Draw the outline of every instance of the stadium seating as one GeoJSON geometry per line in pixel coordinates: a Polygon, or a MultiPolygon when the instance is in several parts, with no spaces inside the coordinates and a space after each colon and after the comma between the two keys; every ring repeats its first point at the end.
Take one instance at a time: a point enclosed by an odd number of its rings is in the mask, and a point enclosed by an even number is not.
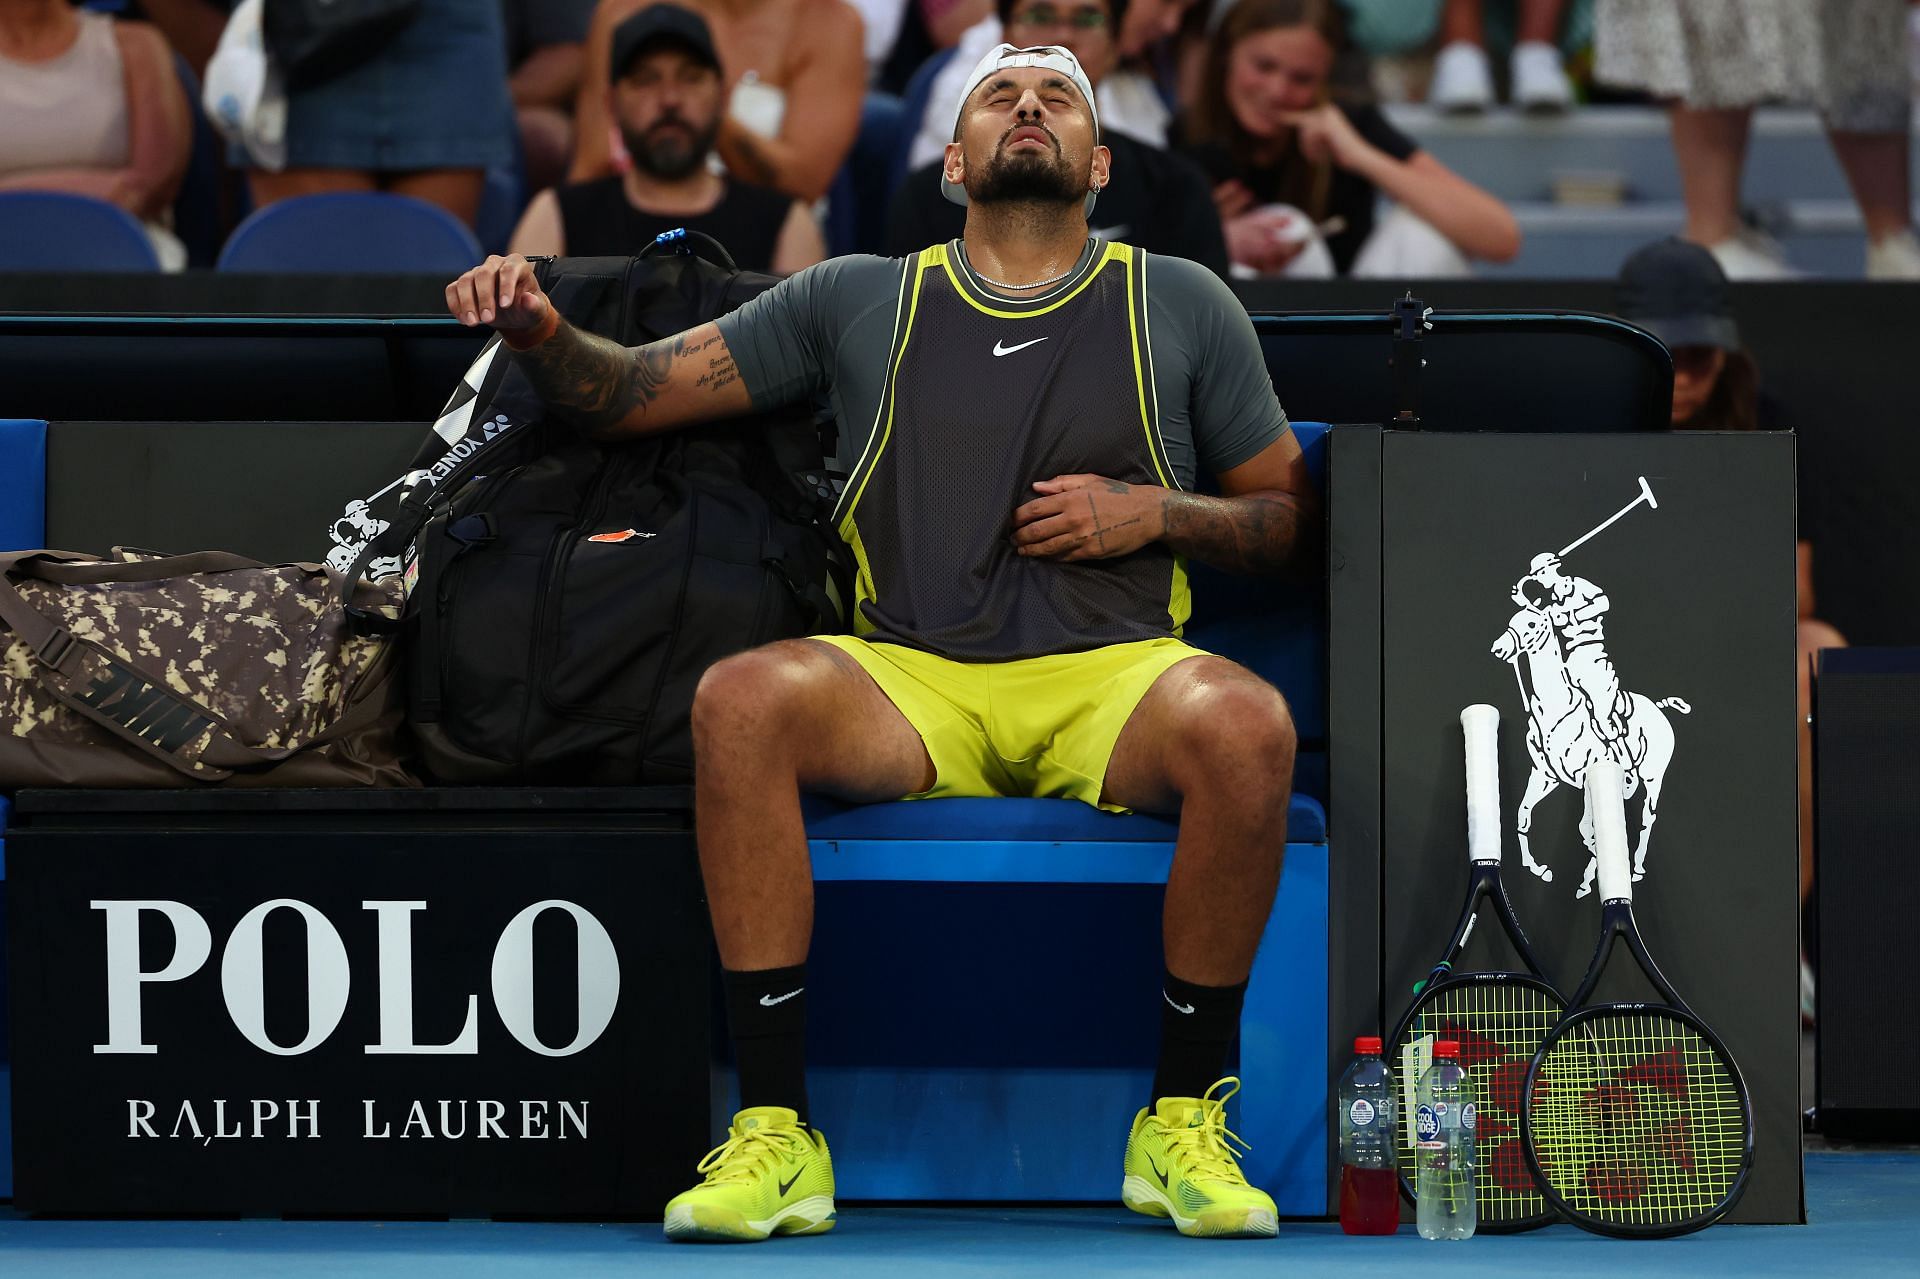
{"type": "Polygon", "coordinates": [[[473,232],[451,214],[426,201],[388,193],[321,193],[280,201],[256,211],[237,227],[222,249],[217,266],[220,271],[297,273],[446,273],[450,278],[479,262],[485,256],[473,232]]]}
{"type": "MultiPolygon", "coordinates": [[[[1655,107],[1616,106],[1578,111],[1564,117],[1541,117],[1503,110],[1476,116],[1450,116],[1421,105],[1388,107],[1390,120],[1438,159],[1509,203],[1524,233],[1520,256],[1505,264],[1477,264],[1475,273],[1492,278],[1611,278],[1631,251],[1655,239],[1682,233],[1686,222],[1680,178],[1665,110],[1655,107]]],[[[1816,112],[1796,107],[1769,107],[1756,112],[1743,173],[1742,200],[1798,269],[1833,278],[1860,278],[1864,260],[1864,229],[1856,206],[1816,112]]],[[[1920,163],[1920,134],[1915,134],[1914,159],[1920,163]]]]}
{"type": "Polygon", "coordinates": [[[107,201],[65,193],[20,191],[0,193],[0,271],[71,271],[156,272],[161,267],[153,246],[139,220],[107,201]]]}

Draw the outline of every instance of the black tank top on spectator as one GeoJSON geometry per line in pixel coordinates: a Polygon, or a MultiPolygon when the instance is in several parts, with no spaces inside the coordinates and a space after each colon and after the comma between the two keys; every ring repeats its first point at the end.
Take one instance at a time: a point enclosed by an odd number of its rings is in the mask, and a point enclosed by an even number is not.
{"type": "Polygon", "coordinates": [[[1072,276],[1047,294],[1016,300],[987,290],[955,244],[932,247],[909,260],[899,303],[879,426],[843,495],[838,524],[858,563],[856,634],[964,661],[1007,661],[1179,634],[1190,610],[1185,560],[1157,540],[1123,556],[1067,562],[1021,557],[1011,541],[1011,512],[1035,497],[1032,481],[1066,474],[1095,474],[1126,483],[1176,487],[1161,436],[1146,325],[1146,255],[1128,245],[1093,241],[1072,276]]]}
{"type": "Polygon", "coordinates": [[[706,213],[695,215],[654,214],[634,207],[627,198],[619,175],[557,188],[567,254],[577,256],[615,256],[636,254],[662,232],[678,228],[702,232],[721,242],[743,270],[770,271],[777,238],[793,204],[792,198],[772,190],[728,179],[721,201],[706,213]]]}

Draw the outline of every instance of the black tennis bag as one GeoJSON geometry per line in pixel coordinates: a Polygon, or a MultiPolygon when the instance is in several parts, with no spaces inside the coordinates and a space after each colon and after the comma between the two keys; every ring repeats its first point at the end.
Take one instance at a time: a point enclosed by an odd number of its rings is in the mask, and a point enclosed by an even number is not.
{"type": "MultiPolygon", "coordinates": [[[[810,410],[761,414],[612,445],[594,444],[553,420],[496,339],[470,370],[413,472],[397,518],[358,552],[362,572],[382,561],[403,565],[410,721],[429,771],[440,781],[558,784],[677,783],[692,779],[690,716],[694,689],[707,667],[723,656],[785,637],[840,631],[850,584],[845,549],[829,526],[835,484],[824,468],[821,428],[810,410]]],[[[573,323],[631,346],[664,337],[734,309],[776,281],[740,271],[710,238],[671,232],[646,255],[632,259],[550,259],[536,263],[538,278],[560,312],[573,323]]]]}

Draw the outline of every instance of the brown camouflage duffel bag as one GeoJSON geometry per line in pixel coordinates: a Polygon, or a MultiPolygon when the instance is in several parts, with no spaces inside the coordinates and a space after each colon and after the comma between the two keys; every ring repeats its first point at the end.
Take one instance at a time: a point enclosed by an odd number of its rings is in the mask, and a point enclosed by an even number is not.
{"type": "MultiPolygon", "coordinates": [[[[339,603],[339,575],[319,564],[268,565],[220,551],[169,557],[117,550],[113,559],[41,549],[0,555],[0,786],[167,787],[204,784],[313,787],[418,785],[400,756],[404,709],[391,639],[354,634],[339,603]]],[[[361,584],[366,606],[397,609],[402,589],[398,580],[361,584]]]]}

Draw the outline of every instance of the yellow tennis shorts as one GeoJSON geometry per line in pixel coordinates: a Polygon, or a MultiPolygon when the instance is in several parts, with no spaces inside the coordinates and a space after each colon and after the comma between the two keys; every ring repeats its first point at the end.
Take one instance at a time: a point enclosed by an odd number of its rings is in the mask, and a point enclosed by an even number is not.
{"type": "Polygon", "coordinates": [[[1117,740],[1131,714],[1157,678],[1176,663],[1205,653],[1173,637],[1111,645],[1081,652],[994,663],[963,663],[900,645],[836,634],[811,637],[841,649],[857,660],[920,735],[937,773],[932,788],[907,798],[992,797],[1069,797],[1114,812],[1128,812],[1124,806],[1102,802],[1103,781],[1117,740]]]}

